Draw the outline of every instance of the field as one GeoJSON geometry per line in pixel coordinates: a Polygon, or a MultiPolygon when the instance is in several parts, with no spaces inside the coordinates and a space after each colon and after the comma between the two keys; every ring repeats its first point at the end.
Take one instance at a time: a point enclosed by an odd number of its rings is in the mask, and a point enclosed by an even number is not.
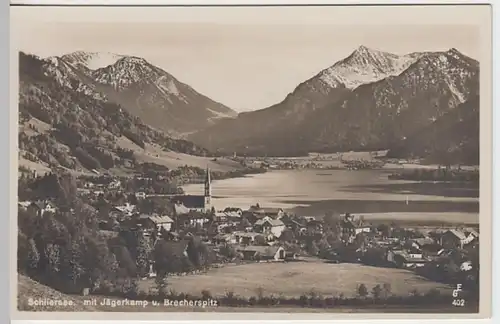
{"type": "Polygon", "coordinates": [[[120,137],[117,142],[117,145],[124,149],[132,150],[137,161],[141,163],[147,162],[165,166],[171,169],[186,165],[204,168],[208,167],[212,170],[217,171],[230,171],[240,169],[243,167],[237,162],[223,158],[219,158],[215,161],[211,158],[196,156],[170,151],[165,151],[160,147],[156,145],[147,144],[144,150],[125,137],[120,137]]]}
{"type": "MultiPolygon", "coordinates": [[[[22,275],[18,275],[18,289],[17,293],[18,309],[22,311],[97,312],[212,312],[235,312],[256,313],[260,312],[287,313],[351,313],[355,312],[370,313],[399,313],[403,312],[418,313],[454,313],[458,312],[469,313],[478,312],[473,304],[463,308],[441,305],[423,307],[417,305],[413,306],[409,305],[405,306],[399,305],[390,306],[388,305],[364,307],[338,306],[334,308],[311,308],[278,306],[272,307],[247,307],[239,308],[223,306],[215,307],[183,307],[153,306],[150,301],[146,306],[118,306],[114,307],[101,305],[102,301],[106,299],[115,300],[120,300],[120,298],[109,298],[102,296],[90,296],[86,297],[64,294],[30,279],[22,275]],[[55,306],[30,306],[28,302],[29,298],[38,299],[47,299],[73,302],[74,306],[69,307],[55,306]],[[84,300],[97,300],[97,305],[93,306],[84,305],[84,300]]],[[[433,283],[426,283],[421,279],[412,278],[411,273],[406,273],[407,280],[406,285],[411,285],[423,292],[423,288],[438,287],[433,283]]],[[[233,267],[232,271],[239,267],[240,276],[235,278],[236,282],[241,281],[242,271],[252,266],[266,266],[265,264],[233,267]]],[[[289,288],[297,283],[288,277],[280,280],[281,284],[286,281],[289,288]]],[[[225,283],[227,288],[235,286],[231,278],[227,278],[225,283]]],[[[394,273],[387,272],[384,278],[392,277],[397,270],[384,269],[388,271],[394,271],[394,273]]],[[[365,278],[361,275],[360,279],[365,279],[368,286],[368,279],[373,280],[374,274],[365,278]]],[[[393,290],[406,291],[407,289],[392,285],[393,290]]],[[[365,275],[376,268],[364,267],[365,275]]],[[[217,283],[209,283],[215,292],[217,283]]],[[[317,279],[312,286],[322,286],[317,279]]],[[[350,271],[343,265],[330,265],[337,267],[344,267],[344,270],[350,271]]],[[[340,277],[334,281],[338,285],[341,280],[340,277]]],[[[266,264],[275,268],[278,264],[266,264]]],[[[318,276],[317,270],[311,276],[318,276]]],[[[346,278],[345,272],[341,278],[346,278]]],[[[325,283],[326,287],[333,286],[325,283]]],[[[444,286],[440,289],[448,290],[444,286]]],[[[384,277],[379,274],[374,276],[384,277]]],[[[265,284],[270,284],[268,279],[265,284]]],[[[221,292],[225,287],[220,287],[221,292]]],[[[177,280],[171,279],[172,283],[177,280]]],[[[294,266],[300,264],[295,262],[294,266]]],[[[314,267],[320,270],[321,267],[314,267]]],[[[272,285],[276,287],[277,283],[272,285]]],[[[304,282],[301,286],[305,286],[304,282]]]]}
{"type": "MultiPolygon", "coordinates": [[[[365,284],[369,291],[377,284],[391,283],[391,292],[397,295],[406,296],[415,288],[422,294],[433,288],[440,290],[443,294],[451,294],[451,288],[441,284],[424,279],[407,270],[366,266],[358,264],[329,264],[317,260],[283,263],[258,263],[230,266],[211,270],[205,274],[176,277],[172,277],[168,279],[169,286],[173,291],[199,295],[203,289],[209,290],[213,296],[222,296],[228,291],[232,291],[239,296],[251,297],[257,295],[257,291],[261,289],[264,295],[282,295],[288,297],[298,297],[303,294],[313,291],[324,296],[337,296],[342,294],[346,297],[355,296],[359,284],[365,284]]],[[[147,291],[154,286],[154,282],[150,280],[141,281],[141,289],[147,291]]]]}

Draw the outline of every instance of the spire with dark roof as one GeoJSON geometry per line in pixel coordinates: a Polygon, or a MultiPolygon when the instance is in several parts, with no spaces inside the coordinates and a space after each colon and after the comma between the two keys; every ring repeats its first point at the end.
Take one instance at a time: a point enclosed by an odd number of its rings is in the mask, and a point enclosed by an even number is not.
{"type": "Polygon", "coordinates": [[[211,181],[210,170],[207,166],[205,178],[205,197],[210,197],[211,195],[211,181]]]}

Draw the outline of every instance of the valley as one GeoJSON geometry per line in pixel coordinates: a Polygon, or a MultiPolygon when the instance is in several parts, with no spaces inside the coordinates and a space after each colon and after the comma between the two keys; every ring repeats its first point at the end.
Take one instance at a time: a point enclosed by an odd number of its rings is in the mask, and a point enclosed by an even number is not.
{"type": "Polygon", "coordinates": [[[19,307],[24,310],[39,310],[26,304],[26,296],[35,294],[70,299],[82,310],[96,311],[105,309],[88,304],[79,294],[92,295],[95,300],[163,301],[162,300],[217,300],[228,312],[235,307],[257,308],[281,303],[295,309],[319,307],[338,310],[419,305],[425,309],[448,304],[451,285],[465,283],[473,308],[478,303],[479,269],[479,63],[453,48],[437,52],[424,51],[399,55],[359,46],[349,55],[302,82],[280,102],[263,109],[240,113],[198,92],[159,67],[138,56],[80,51],[44,58],[21,52],[19,56],[19,132],[18,235],[19,307]],[[248,276],[260,271],[264,276],[248,276]]]}

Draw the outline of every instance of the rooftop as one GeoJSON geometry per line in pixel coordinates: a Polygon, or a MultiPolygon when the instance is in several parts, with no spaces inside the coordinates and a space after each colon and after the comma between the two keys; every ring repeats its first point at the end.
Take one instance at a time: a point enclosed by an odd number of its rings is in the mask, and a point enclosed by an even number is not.
{"type": "Polygon", "coordinates": [[[161,216],[157,215],[153,215],[148,217],[150,220],[156,224],[172,223],[174,222],[170,217],[165,215],[161,216]]]}

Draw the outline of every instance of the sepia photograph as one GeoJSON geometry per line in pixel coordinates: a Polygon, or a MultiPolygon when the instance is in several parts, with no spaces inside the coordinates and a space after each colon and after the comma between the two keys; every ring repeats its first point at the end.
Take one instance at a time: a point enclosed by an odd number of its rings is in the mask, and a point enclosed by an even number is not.
{"type": "Polygon", "coordinates": [[[491,228],[491,128],[491,15],[489,6],[353,6],[270,7],[11,7],[12,111],[17,112],[17,171],[17,195],[11,265],[17,312],[157,313],[346,313],[479,314],[489,309],[491,282],[491,228]]]}

